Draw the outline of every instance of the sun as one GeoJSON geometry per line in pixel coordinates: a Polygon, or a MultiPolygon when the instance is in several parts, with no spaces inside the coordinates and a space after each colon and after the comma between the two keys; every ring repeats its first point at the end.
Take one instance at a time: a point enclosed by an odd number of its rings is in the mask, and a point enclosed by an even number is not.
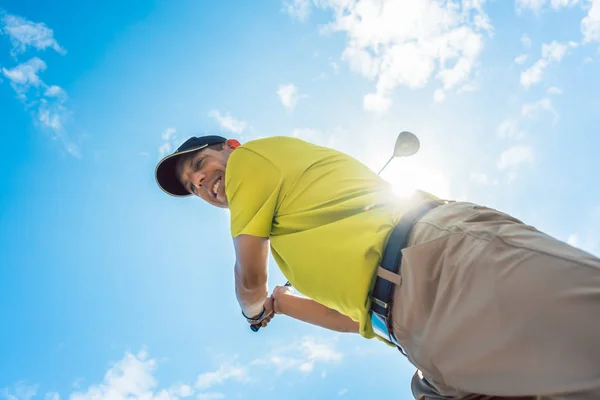
{"type": "Polygon", "coordinates": [[[401,158],[392,161],[386,171],[382,172],[382,177],[392,184],[393,192],[397,197],[408,197],[416,190],[422,190],[440,198],[450,198],[450,181],[444,173],[442,169],[416,157],[414,158],[401,158]]]}

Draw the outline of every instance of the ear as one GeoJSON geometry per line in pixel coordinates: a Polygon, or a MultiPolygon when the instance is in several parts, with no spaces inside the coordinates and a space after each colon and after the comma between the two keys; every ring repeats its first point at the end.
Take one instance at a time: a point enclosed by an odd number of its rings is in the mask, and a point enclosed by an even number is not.
{"type": "Polygon", "coordinates": [[[234,139],[229,139],[226,141],[226,145],[233,150],[241,145],[240,142],[234,139]]]}

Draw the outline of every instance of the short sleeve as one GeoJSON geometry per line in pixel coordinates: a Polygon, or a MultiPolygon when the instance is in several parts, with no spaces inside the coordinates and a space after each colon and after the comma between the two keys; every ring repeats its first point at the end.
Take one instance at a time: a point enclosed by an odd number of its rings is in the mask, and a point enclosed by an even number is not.
{"type": "Polygon", "coordinates": [[[226,169],[225,186],[231,218],[231,233],[233,237],[244,234],[262,237],[269,237],[273,220],[276,212],[281,185],[281,173],[271,162],[263,156],[247,148],[240,147],[231,153],[226,169]]]}

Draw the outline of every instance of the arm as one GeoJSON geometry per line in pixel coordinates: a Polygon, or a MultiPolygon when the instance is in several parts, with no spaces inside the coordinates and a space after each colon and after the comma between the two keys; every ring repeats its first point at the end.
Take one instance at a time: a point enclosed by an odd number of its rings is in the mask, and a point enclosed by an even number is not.
{"type": "Polygon", "coordinates": [[[248,317],[255,317],[262,313],[264,303],[268,296],[267,280],[268,276],[268,238],[246,235],[240,235],[234,238],[234,244],[236,255],[236,261],[234,270],[235,274],[235,280],[236,296],[244,314],[248,317]]]}
{"type": "Polygon", "coordinates": [[[283,314],[302,321],[328,329],[339,332],[359,333],[359,323],[346,316],[311,299],[292,294],[291,290],[286,287],[277,287],[273,293],[275,313],[283,314]]]}

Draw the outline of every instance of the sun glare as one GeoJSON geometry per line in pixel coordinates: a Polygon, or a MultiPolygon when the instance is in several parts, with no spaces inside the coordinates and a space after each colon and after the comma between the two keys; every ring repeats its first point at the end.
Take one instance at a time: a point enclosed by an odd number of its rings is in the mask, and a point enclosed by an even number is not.
{"type": "Polygon", "coordinates": [[[441,169],[437,168],[433,165],[414,158],[392,160],[387,170],[382,173],[382,177],[392,184],[394,194],[399,197],[408,197],[416,190],[421,190],[441,198],[450,198],[450,182],[441,169]]]}

